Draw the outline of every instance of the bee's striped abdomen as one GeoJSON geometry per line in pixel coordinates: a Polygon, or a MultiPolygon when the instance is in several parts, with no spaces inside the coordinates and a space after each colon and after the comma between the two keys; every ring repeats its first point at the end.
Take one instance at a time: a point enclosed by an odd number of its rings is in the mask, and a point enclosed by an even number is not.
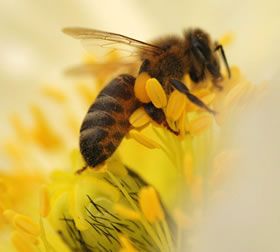
{"type": "Polygon", "coordinates": [[[92,167],[97,165],[104,161],[112,155],[129,129],[130,125],[128,120],[133,111],[140,105],[134,94],[134,86],[135,78],[129,75],[120,75],[109,83],[100,93],[89,109],[81,126],[80,133],[80,150],[87,164],[92,167]]]}

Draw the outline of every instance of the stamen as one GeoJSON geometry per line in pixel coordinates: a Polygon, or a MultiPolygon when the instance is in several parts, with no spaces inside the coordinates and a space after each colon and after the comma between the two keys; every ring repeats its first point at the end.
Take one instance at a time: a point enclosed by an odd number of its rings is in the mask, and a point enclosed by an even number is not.
{"type": "Polygon", "coordinates": [[[160,221],[164,219],[164,213],[161,207],[158,197],[157,193],[153,187],[149,186],[142,188],[139,193],[139,204],[142,211],[144,215],[147,219],[149,222],[153,223],[157,221],[160,221]]]}
{"type": "Polygon", "coordinates": [[[203,182],[203,178],[200,176],[195,176],[193,179],[192,185],[190,189],[191,193],[192,200],[196,203],[198,204],[201,203],[203,196],[203,186],[202,188],[203,182]]]}
{"type": "Polygon", "coordinates": [[[174,121],[178,120],[182,113],[183,113],[186,103],[186,99],[185,95],[176,90],[174,91],[173,91],[169,98],[166,110],[166,115],[170,120],[174,121]]]}
{"type": "Polygon", "coordinates": [[[120,248],[119,252],[137,252],[139,251],[134,248],[129,240],[129,239],[122,235],[121,234],[119,238],[121,245],[121,250],[120,248]]]}
{"type": "Polygon", "coordinates": [[[83,60],[84,64],[89,64],[96,63],[96,57],[91,53],[87,53],[83,56],[83,60]]]}
{"type": "Polygon", "coordinates": [[[13,244],[16,248],[18,252],[36,252],[37,250],[33,243],[25,237],[19,232],[17,231],[13,233],[11,239],[13,244]]]}
{"type": "Polygon", "coordinates": [[[76,84],[76,89],[78,93],[81,97],[84,101],[85,99],[86,104],[90,104],[94,101],[96,94],[95,90],[87,84],[82,82],[80,82],[76,84]]]}
{"type": "Polygon", "coordinates": [[[143,108],[139,108],[130,116],[129,120],[130,124],[134,126],[136,128],[142,127],[149,123],[151,120],[149,116],[147,114],[143,108]]]}
{"type": "Polygon", "coordinates": [[[68,193],[68,202],[69,212],[73,218],[74,219],[76,228],[81,231],[85,231],[89,229],[90,227],[89,223],[86,221],[80,208],[76,194],[77,188],[76,184],[73,189],[68,193]]]}
{"type": "Polygon", "coordinates": [[[27,233],[28,234],[35,236],[39,236],[40,234],[40,226],[36,223],[29,217],[24,215],[18,214],[16,214],[13,219],[13,223],[15,226],[17,228],[22,231],[27,233]]]}
{"type": "Polygon", "coordinates": [[[191,185],[193,180],[193,157],[190,152],[186,153],[185,157],[184,158],[184,168],[185,182],[186,180],[187,185],[191,185]]]}
{"type": "Polygon", "coordinates": [[[150,149],[161,148],[160,144],[159,144],[153,140],[147,137],[135,130],[131,130],[129,133],[129,137],[133,138],[135,140],[139,143],[150,149]]]}
{"type": "Polygon", "coordinates": [[[188,216],[181,210],[177,208],[177,209],[174,210],[174,218],[176,222],[176,223],[179,227],[179,228],[183,229],[187,229],[191,228],[193,223],[192,222],[191,218],[188,216]]]}
{"type": "Polygon", "coordinates": [[[8,222],[12,224],[13,222],[13,220],[16,214],[17,214],[14,210],[10,209],[6,209],[5,211],[4,209],[3,215],[8,222]]]}
{"type": "Polygon", "coordinates": [[[148,80],[146,84],[146,89],[147,93],[155,107],[160,108],[164,108],[167,104],[167,98],[164,90],[162,86],[157,79],[153,78],[152,78],[148,80]]]}
{"type": "Polygon", "coordinates": [[[134,87],[134,91],[135,95],[141,102],[145,103],[149,103],[151,100],[148,95],[145,86],[146,88],[146,82],[151,78],[146,72],[142,72],[141,75],[140,73],[136,79],[134,87]]]}
{"type": "Polygon", "coordinates": [[[186,121],[186,116],[185,109],[184,109],[179,119],[178,120],[178,127],[180,134],[179,133],[180,139],[184,139],[184,138],[186,131],[186,124],[185,119],[186,121]]]}
{"type": "Polygon", "coordinates": [[[221,184],[232,170],[234,164],[238,163],[238,158],[240,157],[240,153],[236,150],[224,150],[216,155],[213,161],[213,169],[209,181],[212,186],[216,186],[221,184]]]}
{"type": "Polygon", "coordinates": [[[234,38],[234,33],[230,32],[229,32],[225,34],[219,39],[219,43],[223,45],[223,46],[227,46],[231,44],[233,42],[234,38]]]}
{"type": "Polygon", "coordinates": [[[49,98],[58,103],[64,103],[67,99],[66,95],[60,90],[58,88],[51,86],[46,86],[42,88],[42,94],[48,98],[49,98]]]}
{"type": "Polygon", "coordinates": [[[50,200],[49,193],[47,188],[48,187],[44,185],[44,186],[41,187],[40,196],[40,215],[43,217],[47,217],[50,211],[50,200]]]}
{"type": "Polygon", "coordinates": [[[212,116],[208,115],[204,114],[206,115],[201,115],[201,116],[191,121],[188,126],[188,129],[191,135],[198,135],[205,131],[206,130],[212,125],[213,121],[213,120],[212,116]]]}
{"type": "Polygon", "coordinates": [[[230,107],[234,104],[238,102],[243,95],[250,89],[250,85],[249,84],[245,82],[241,82],[241,83],[232,88],[228,93],[225,98],[224,105],[226,107],[230,107]]]}
{"type": "Polygon", "coordinates": [[[139,212],[137,212],[121,204],[115,204],[114,207],[114,211],[115,209],[116,213],[120,215],[126,219],[133,220],[139,220],[140,218],[140,216],[139,212]]]}
{"type": "Polygon", "coordinates": [[[41,108],[35,105],[31,107],[31,109],[32,115],[34,119],[34,124],[35,124],[33,132],[32,131],[34,140],[38,142],[41,146],[47,149],[51,149],[59,146],[62,144],[62,140],[51,126],[48,121],[45,114],[44,113],[41,108]]]}
{"type": "Polygon", "coordinates": [[[15,114],[10,117],[10,121],[16,133],[18,138],[25,140],[29,139],[30,135],[30,133],[27,127],[25,127],[23,120],[18,116],[20,115],[15,114]]]}

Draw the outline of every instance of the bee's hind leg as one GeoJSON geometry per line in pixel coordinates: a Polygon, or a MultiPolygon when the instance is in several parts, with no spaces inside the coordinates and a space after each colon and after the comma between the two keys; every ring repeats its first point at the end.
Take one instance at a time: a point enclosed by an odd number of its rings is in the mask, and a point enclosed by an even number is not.
{"type": "Polygon", "coordinates": [[[143,107],[147,114],[157,123],[163,126],[168,130],[174,134],[177,135],[179,135],[179,132],[175,131],[171,128],[170,127],[166,119],[166,117],[162,109],[157,108],[150,102],[151,103],[144,104],[143,107]]]}
{"type": "Polygon", "coordinates": [[[171,79],[170,82],[173,87],[180,92],[186,95],[189,100],[196,105],[201,108],[205,110],[214,115],[218,113],[217,112],[211,109],[201,100],[190,92],[190,90],[180,81],[175,79],[171,79]]]}

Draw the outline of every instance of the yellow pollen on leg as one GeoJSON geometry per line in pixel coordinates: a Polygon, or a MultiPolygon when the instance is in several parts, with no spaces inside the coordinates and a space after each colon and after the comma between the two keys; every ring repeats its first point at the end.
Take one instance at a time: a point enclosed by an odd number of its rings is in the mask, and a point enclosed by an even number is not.
{"type": "Polygon", "coordinates": [[[183,113],[186,103],[186,99],[185,95],[176,90],[174,91],[173,91],[168,100],[168,102],[166,110],[166,115],[170,120],[174,121],[178,120],[182,113],[183,113]]]}
{"type": "Polygon", "coordinates": [[[130,124],[134,126],[136,128],[142,127],[149,123],[151,120],[149,116],[147,114],[143,108],[138,108],[140,109],[135,110],[131,116],[130,116],[129,120],[130,124]]]}
{"type": "Polygon", "coordinates": [[[144,73],[139,74],[137,78],[136,79],[134,87],[134,91],[135,95],[141,102],[146,103],[150,102],[151,101],[146,91],[146,88],[145,88],[147,80],[149,80],[151,77],[147,74],[149,73],[142,72],[144,73]]]}
{"type": "Polygon", "coordinates": [[[161,206],[157,193],[153,187],[149,186],[142,188],[139,193],[139,204],[142,211],[147,220],[152,223],[163,220],[164,218],[164,213],[161,206]]]}
{"type": "Polygon", "coordinates": [[[36,223],[29,217],[24,215],[18,214],[16,214],[13,219],[13,223],[15,227],[21,231],[22,231],[28,234],[35,236],[39,236],[40,234],[40,226],[36,223]]]}
{"type": "Polygon", "coordinates": [[[45,185],[41,187],[40,196],[40,215],[43,217],[47,217],[50,211],[50,199],[48,190],[46,186],[45,185]]]}
{"type": "Polygon", "coordinates": [[[154,149],[159,148],[157,149],[161,148],[160,144],[159,144],[153,140],[147,137],[135,130],[131,130],[128,135],[128,137],[130,137],[137,141],[139,143],[150,149],[154,149]]]}
{"type": "Polygon", "coordinates": [[[155,107],[160,108],[164,108],[167,104],[167,98],[164,90],[162,86],[157,79],[153,78],[150,78],[146,83],[146,89],[147,93],[155,107]]]}

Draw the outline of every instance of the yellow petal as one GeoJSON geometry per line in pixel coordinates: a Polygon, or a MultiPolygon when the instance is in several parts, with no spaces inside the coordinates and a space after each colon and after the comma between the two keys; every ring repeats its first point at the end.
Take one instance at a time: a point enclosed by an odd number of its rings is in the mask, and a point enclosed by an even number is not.
{"type": "Polygon", "coordinates": [[[147,73],[143,72],[136,78],[136,79],[134,87],[134,91],[135,95],[141,102],[146,103],[150,102],[150,99],[146,91],[146,88],[145,88],[147,80],[151,78],[150,77],[147,73]]]}
{"type": "Polygon", "coordinates": [[[129,133],[129,137],[133,138],[135,140],[139,143],[150,149],[161,148],[161,147],[158,143],[151,139],[147,137],[135,130],[131,130],[129,133]]]}
{"type": "Polygon", "coordinates": [[[186,99],[185,95],[175,90],[176,91],[173,91],[169,98],[166,110],[166,115],[170,120],[174,121],[178,120],[182,113],[183,113],[186,103],[186,99]]]}
{"type": "Polygon", "coordinates": [[[167,98],[164,90],[162,86],[157,79],[153,78],[150,78],[146,83],[146,89],[147,93],[155,107],[160,108],[162,108],[166,106],[167,104],[167,98]]]}
{"type": "Polygon", "coordinates": [[[136,128],[142,127],[147,124],[151,121],[150,117],[149,117],[143,108],[139,108],[130,116],[129,120],[130,124],[134,126],[136,128]]]}

